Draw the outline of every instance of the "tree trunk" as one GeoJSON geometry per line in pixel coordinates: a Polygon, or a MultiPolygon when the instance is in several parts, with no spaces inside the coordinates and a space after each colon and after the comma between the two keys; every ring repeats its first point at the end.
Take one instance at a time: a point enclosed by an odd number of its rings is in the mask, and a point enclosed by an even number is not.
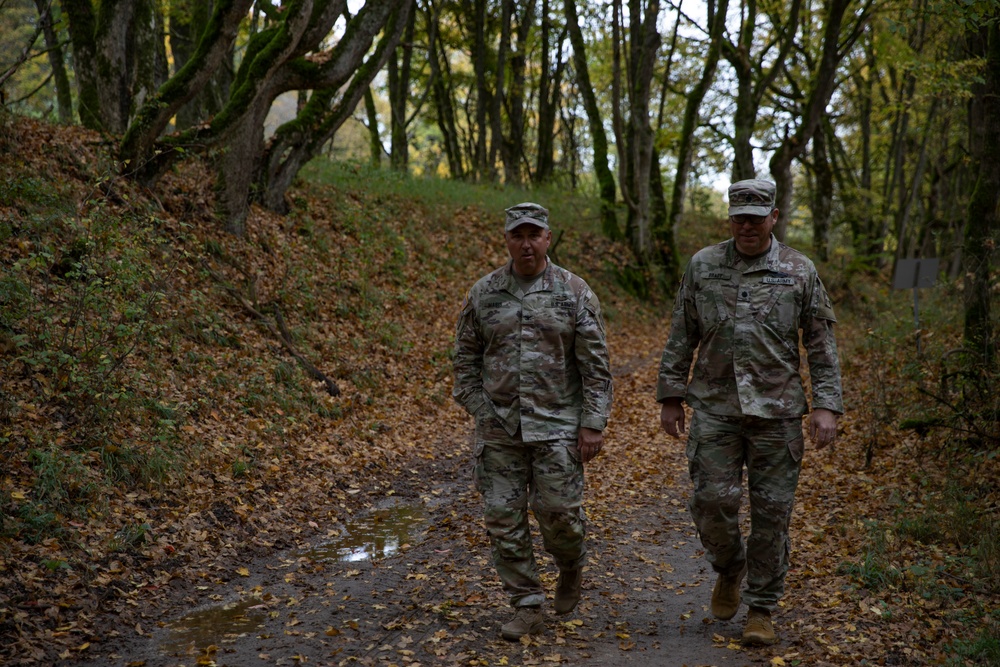
{"type": "MultiPolygon", "coordinates": [[[[211,18],[202,32],[195,52],[173,77],[164,84],[157,93],[141,107],[122,141],[120,155],[123,162],[129,163],[128,172],[139,182],[151,187],[179,155],[173,150],[157,150],[156,142],[174,115],[204,88],[221,67],[230,51],[241,21],[253,0],[218,0],[211,18]]],[[[204,141],[203,131],[195,129],[176,139],[175,145],[204,141]]],[[[213,126],[221,127],[231,116],[220,118],[221,113],[213,119],[213,126]]],[[[259,43],[261,35],[269,35],[274,33],[259,33],[255,40],[259,43]]],[[[247,56],[257,55],[248,47],[247,56]]]]}
{"type": "Polygon", "coordinates": [[[981,355],[985,362],[991,365],[996,358],[991,319],[990,271],[996,251],[997,231],[1000,227],[1000,26],[995,19],[970,37],[976,52],[986,57],[983,82],[975,84],[973,102],[970,106],[969,126],[972,130],[970,145],[973,149],[973,157],[978,167],[978,177],[969,205],[964,247],[965,297],[964,340],[969,349],[981,355]]]}
{"type": "Polygon", "coordinates": [[[565,0],[564,4],[570,41],[573,49],[573,60],[577,83],[588,121],[592,143],[594,168],[600,191],[602,229],[605,235],[612,239],[619,239],[622,234],[615,213],[616,187],[613,173],[608,164],[608,142],[598,102],[590,79],[584,41],[577,14],[575,0],[565,0]]]}
{"type": "Polygon", "coordinates": [[[903,200],[897,212],[896,234],[897,246],[893,267],[893,275],[897,261],[904,257],[911,257],[916,256],[917,246],[915,235],[911,234],[909,229],[912,211],[920,196],[927,160],[927,147],[930,136],[934,129],[934,122],[938,100],[934,98],[924,124],[924,134],[917,163],[909,187],[901,190],[903,200]]]}
{"type": "MultiPolygon", "coordinates": [[[[506,87],[502,101],[506,109],[510,129],[507,137],[501,137],[501,152],[505,173],[506,184],[521,185],[525,182],[522,160],[525,153],[524,147],[525,113],[524,108],[527,52],[529,32],[533,24],[535,4],[533,0],[528,0],[524,5],[523,15],[517,18],[516,47],[510,53],[510,85],[506,87]]],[[[548,67],[548,62],[543,62],[543,67],[548,67]]],[[[511,16],[516,16],[516,9],[511,16]]]]}
{"type": "Polygon", "coordinates": [[[438,126],[441,131],[451,177],[457,179],[465,178],[465,170],[463,164],[463,155],[459,141],[453,97],[452,82],[447,55],[442,52],[439,56],[439,9],[429,8],[427,14],[429,28],[428,47],[428,60],[431,73],[434,107],[436,111],[438,126]]]}
{"type": "Polygon", "coordinates": [[[489,154],[487,142],[488,130],[488,115],[492,97],[487,86],[486,73],[488,65],[486,39],[486,0],[472,0],[474,4],[473,13],[473,37],[472,58],[476,84],[474,146],[474,172],[477,180],[481,181],[487,178],[492,168],[488,163],[489,154]]]}
{"type": "Polygon", "coordinates": [[[163,42],[163,22],[158,0],[104,0],[96,6],[89,0],[70,1],[64,0],[61,5],[68,21],[78,87],[79,113],[82,123],[89,128],[117,135],[124,134],[136,109],[154,97],[154,92],[167,75],[165,48],[163,42]]]}
{"type": "Polygon", "coordinates": [[[407,101],[410,96],[411,65],[416,12],[411,12],[405,30],[406,35],[400,45],[389,59],[388,71],[389,94],[391,117],[391,135],[390,162],[393,169],[404,173],[408,166],[409,148],[407,130],[407,101]]]}
{"type": "MultiPolygon", "coordinates": [[[[803,105],[802,119],[795,133],[787,133],[773,154],[770,163],[770,170],[777,186],[777,203],[780,213],[778,222],[773,230],[778,240],[783,240],[791,211],[792,193],[791,163],[802,154],[818,127],[836,84],[836,75],[840,60],[860,34],[857,30],[850,31],[846,37],[841,32],[845,13],[854,0],[828,0],[827,4],[821,55],[816,73],[812,78],[810,90],[803,105]]],[[[865,17],[861,14],[855,19],[862,22],[865,17]]]]}
{"type": "Polygon", "coordinates": [[[502,111],[505,102],[506,88],[505,84],[506,76],[507,55],[510,51],[511,31],[511,24],[514,13],[514,0],[500,0],[501,8],[500,35],[494,68],[493,77],[494,84],[489,107],[490,139],[488,156],[489,174],[490,181],[496,181],[498,177],[496,168],[499,153],[504,166],[505,172],[509,179],[510,175],[507,170],[517,166],[511,164],[511,158],[505,151],[502,120],[503,116],[502,111]]]}
{"type": "Polygon", "coordinates": [[[554,133],[559,101],[553,95],[553,89],[558,90],[558,75],[561,71],[563,60],[558,58],[555,77],[550,72],[549,63],[551,59],[550,39],[551,23],[549,12],[549,0],[542,0],[539,61],[541,69],[538,87],[538,140],[535,173],[533,179],[537,185],[551,180],[554,163],[554,133]]]}
{"type": "Polygon", "coordinates": [[[658,0],[650,0],[644,9],[641,0],[629,0],[630,30],[630,53],[628,99],[629,119],[628,152],[622,157],[631,163],[629,182],[622,186],[630,188],[634,226],[631,240],[633,252],[641,265],[647,265],[655,261],[652,231],[651,200],[651,175],[654,137],[650,119],[650,104],[654,69],[661,40],[657,27],[659,8],[658,0]]]}
{"type": "Polygon", "coordinates": [[[879,257],[883,251],[884,237],[878,236],[877,222],[873,214],[874,206],[873,178],[871,141],[872,137],[873,86],[874,70],[876,66],[873,41],[873,37],[869,28],[865,45],[867,71],[859,75],[863,77],[860,88],[862,92],[860,122],[860,129],[862,143],[861,158],[861,180],[860,184],[862,203],[857,212],[861,234],[855,236],[855,247],[870,266],[877,267],[879,257]]]}
{"type": "MultiPolygon", "coordinates": [[[[206,26],[210,26],[216,7],[216,2],[200,2],[196,0],[185,2],[171,2],[169,34],[175,75],[194,57],[206,26]]],[[[228,96],[233,77],[233,50],[231,42],[208,82],[199,88],[192,99],[180,107],[175,116],[175,127],[179,130],[184,130],[209,119],[221,110],[228,96]]]]}
{"type": "Polygon", "coordinates": [[[370,160],[370,165],[375,168],[379,167],[381,163],[381,158],[383,150],[379,130],[377,112],[373,95],[370,86],[364,94],[365,107],[368,123],[370,160]]]}
{"type": "MultiPolygon", "coordinates": [[[[215,168],[217,175],[217,212],[228,232],[242,236],[250,203],[251,187],[260,181],[260,173],[264,166],[264,121],[274,99],[283,92],[305,88],[316,90],[307,107],[312,107],[321,97],[318,82],[294,80],[292,71],[299,76],[310,74],[318,79],[322,72],[337,68],[341,61],[334,59],[312,67],[302,57],[311,50],[317,49],[336,19],[346,9],[346,3],[338,0],[322,3],[314,8],[312,0],[293,0],[286,8],[279,23],[258,33],[250,42],[235,81],[231,96],[225,108],[213,120],[208,141],[221,149],[216,154],[215,168]],[[295,68],[287,67],[288,62],[295,63],[295,68]]],[[[365,7],[355,20],[364,15],[373,16],[365,7]]],[[[357,38],[349,28],[344,37],[357,38]]],[[[272,147],[281,140],[276,132],[272,147]]],[[[277,208],[284,204],[272,203],[277,208]]]]}
{"type": "Polygon", "coordinates": [[[751,143],[760,106],[764,97],[785,65],[787,57],[795,43],[795,34],[799,21],[801,0],[792,0],[787,20],[779,21],[772,19],[777,35],[774,41],[766,40],[762,53],[752,54],[758,23],[757,0],[746,0],[737,45],[724,40],[722,44],[722,52],[733,68],[737,79],[736,107],[733,118],[734,132],[733,148],[735,154],[730,178],[733,182],[741,180],[755,178],[756,174],[751,143]],[[769,50],[774,46],[779,47],[776,56],[769,55],[769,50]],[[764,62],[771,62],[770,68],[764,72],[764,62]]]}
{"type": "Polygon", "coordinates": [[[169,69],[164,38],[166,31],[163,15],[157,0],[139,0],[136,5],[133,30],[133,35],[130,40],[132,44],[132,53],[126,56],[135,60],[134,84],[128,114],[128,119],[148,100],[153,97],[169,76],[169,69]]]}
{"type": "Polygon", "coordinates": [[[95,14],[94,5],[88,0],[63,0],[61,4],[66,17],[73,51],[78,93],[78,114],[83,125],[89,129],[116,134],[124,133],[127,127],[131,102],[133,68],[125,60],[132,47],[127,38],[135,13],[136,0],[107,0],[101,3],[99,13],[95,14]]]}
{"type": "MultiPolygon", "coordinates": [[[[722,38],[728,6],[728,0],[720,0],[717,8],[714,0],[710,0],[707,4],[709,32],[709,43],[701,76],[693,90],[688,93],[682,124],[677,160],[677,168],[674,179],[668,219],[671,230],[676,229],[683,212],[683,205],[694,152],[694,134],[699,124],[700,106],[714,79],[722,49],[722,38]]],[[[678,271],[678,266],[671,270],[674,277],[678,271]]]]}
{"type": "MultiPolygon", "coordinates": [[[[577,137],[577,117],[568,112],[564,105],[559,105],[559,112],[563,128],[563,147],[561,163],[565,172],[569,174],[571,190],[575,191],[578,187],[580,156],[579,158],[580,149],[577,137]]],[[[602,198],[601,203],[603,215],[604,202],[602,198]]]]}
{"type": "Polygon", "coordinates": [[[73,121],[72,93],[65,63],[65,56],[54,27],[53,13],[56,5],[50,0],[35,0],[35,5],[42,24],[42,28],[51,69],[56,89],[57,109],[59,121],[64,124],[69,124],[73,121]]]}
{"type": "Polygon", "coordinates": [[[833,173],[828,156],[825,128],[820,128],[813,136],[812,142],[813,150],[813,169],[815,176],[812,200],[813,234],[813,248],[817,258],[821,261],[828,261],[829,235],[831,218],[833,194],[833,173]]]}
{"type": "MultiPolygon", "coordinates": [[[[306,107],[298,117],[278,128],[262,159],[257,181],[258,201],[269,209],[281,212],[286,211],[285,193],[303,165],[315,156],[351,115],[371,83],[397,46],[409,21],[414,0],[386,0],[382,3],[366,4],[349,23],[343,37],[333,50],[336,55],[325,62],[321,68],[304,76],[301,59],[286,63],[277,74],[276,78],[284,89],[310,89],[315,90],[306,107]],[[371,43],[380,35],[374,50],[371,43]]],[[[322,30],[311,30],[305,52],[318,48],[328,31],[327,27],[322,30]]]]}

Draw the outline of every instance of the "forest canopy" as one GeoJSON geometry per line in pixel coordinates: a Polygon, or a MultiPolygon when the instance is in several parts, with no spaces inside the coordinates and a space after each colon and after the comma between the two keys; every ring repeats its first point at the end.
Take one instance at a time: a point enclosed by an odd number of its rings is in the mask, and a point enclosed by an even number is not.
{"type": "Polygon", "coordinates": [[[981,354],[992,356],[991,300],[1000,184],[998,4],[997,0],[890,2],[847,0],[767,2],[716,0],[690,5],[649,0],[384,0],[297,0],[280,5],[269,1],[117,0],[78,2],[7,0],[0,8],[0,93],[7,110],[98,130],[117,145],[117,174],[153,190],[166,171],[189,155],[202,155],[214,168],[217,218],[224,229],[241,236],[251,204],[286,214],[288,189],[305,164],[319,155],[360,159],[410,173],[527,188],[551,184],[600,197],[600,225],[609,239],[626,239],[632,255],[621,262],[621,277],[640,295],[672,286],[680,271],[676,234],[686,215],[716,212],[727,180],[766,177],[778,184],[778,238],[809,246],[819,261],[836,259],[861,276],[894,269],[901,259],[935,258],[944,277],[965,281],[966,340],[981,354]]]}

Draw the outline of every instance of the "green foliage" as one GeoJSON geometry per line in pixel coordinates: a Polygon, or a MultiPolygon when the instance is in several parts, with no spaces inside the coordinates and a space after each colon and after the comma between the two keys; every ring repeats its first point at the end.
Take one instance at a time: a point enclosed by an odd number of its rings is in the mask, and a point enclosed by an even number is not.
{"type": "Polygon", "coordinates": [[[133,522],[125,525],[116,532],[109,546],[109,551],[114,552],[123,552],[136,550],[152,538],[152,529],[150,524],[133,522]]]}
{"type": "Polygon", "coordinates": [[[844,371],[857,373],[861,380],[850,389],[857,392],[851,401],[868,430],[865,451],[866,465],[870,465],[880,449],[901,431],[914,430],[921,436],[942,437],[942,445],[961,461],[973,466],[986,464],[1000,455],[1000,396],[993,389],[1000,378],[1000,369],[987,366],[961,347],[962,284],[941,279],[933,289],[920,289],[918,310],[919,330],[916,326],[912,290],[891,290],[889,276],[869,273],[866,280],[848,264],[842,268],[826,267],[824,278],[840,312],[841,308],[868,325],[860,335],[839,336],[844,371]]]}
{"type": "Polygon", "coordinates": [[[987,618],[975,638],[955,641],[951,644],[948,652],[951,656],[946,664],[957,667],[961,665],[973,664],[982,665],[1000,665],[1000,616],[995,612],[987,618]]]}
{"type": "Polygon", "coordinates": [[[893,565],[893,560],[889,551],[889,546],[893,538],[891,533],[875,521],[866,521],[867,533],[862,554],[858,562],[844,562],[838,568],[838,574],[850,576],[858,580],[861,586],[873,592],[877,592],[897,586],[902,582],[903,576],[900,570],[893,565]]]}
{"type": "Polygon", "coordinates": [[[127,363],[138,348],[150,342],[160,328],[154,314],[164,295],[160,277],[153,274],[148,258],[148,245],[158,241],[148,218],[133,214],[122,216],[112,213],[98,200],[88,216],[75,223],[68,223],[57,245],[42,245],[15,264],[0,290],[0,296],[8,306],[4,324],[17,333],[11,337],[18,352],[17,361],[38,379],[48,397],[63,403],[90,426],[115,418],[116,412],[133,402],[129,379],[133,372],[127,363]]]}
{"type": "Polygon", "coordinates": [[[231,468],[233,477],[238,478],[243,477],[248,475],[251,468],[251,464],[245,460],[239,459],[233,462],[231,468]]]}
{"type": "Polygon", "coordinates": [[[65,533],[62,523],[54,512],[37,503],[30,502],[21,505],[12,511],[4,508],[0,515],[3,520],[0,536],[7,538],[19,539],[29,544],[36,544],[46,539],[60,537],[65,533]]]}
{"type": "Polygon", "coordinates": [[[88,510],[101,511],[103,490],[110,485],[143,485],[161,482],[173,467],[171,447],[178,410],[143,397],[141,389],[157,363],[149,354],[166,329],[159,312],[164,301],[170,266],[154,260],[166,242],[158,228],[158,222],[140,207],[130,206],[128,193],[115,192],[115,203],[99,194],[117,188],[109,181],[98,180],[90,199],[81,203],[79,214],[71,199],[62,196],[57,186],[34,174],[0,180],[1,195],[23,214],[3,228],[22,251],[0,276],[0,373],[10,385],[0,391],[0,422],[10,423],[18,414],[30,418],[41,410],[57,419],[56,436],[20,429],[4,434],[5,466],[30,466],[33,482],[30,497],[5,509],[4,535],[32,542],[61,534],[63,517],[84,516],[88,510]],[[114,433],[123,421],[150,425],[142,446],[117,443],[114,433]]]}
{"type": "Polygon", "coordinates": [[[80,512],[97,494],[97,486],[87,479],[89,475],[80,454],[70,451],[66,451],[55,446],[43,449],[32,449],[29,453],[29,461],[33,467],[35,474],[34,495],[41,502],[53,507],[59,507],[69,511],[80,512]]]}
{"type": "Polygon", "coordinates": [[[650,268],[637,265],[633,263],[628,263],[616,265],[609,262],[605,264],[614,277],[617,284],[627,293],[643,301],[648,301],[650,297],[650,286],[653,281],[650,268]]]}
{"type": "Polygon", "coordinates": [[[487,215],[495,216],[497,227],[497,243],[502,241],[504,213],[506,208],[523,201],[533,201],[550,209],[550,225],[556,233],[561,229],[595,233],[600,231],[599,203],[596,199],[583,197],[564,187],[542,186],[531,189],[485,187],[461,181],[430,177],[415,177],[389,169],[374,168],[365,161],[340,162],[317,158],[304,167],[300,175],[308,180],[326,183],[373,198],[377,202],[382,198],[423,203],[434,208],[453,209],[465,206],[474,201],[487,215]]]}
{"type": "Polygon", "coordinates": [[[947,429],[947,442],[955,449],[985,462],[995,460],[1000,453],[1000,397],[994,389],[1000,384],[1000,366],[985,364],[979,356],[961,348],[957,348],[941,355],[936,371],[935,384],[920,387],[921,394],[930,400],[919,417],[904,422],[900,427],[911,428],[924,435],[931,428],[947,429]]]}
{"type": "Polygon", "coordinates": [[[152,439],[157,446],[147,447],[136,445],[120,445],[107,444],[100,446],[98,450],[106,478],[112,483],[128,486],[156,486],[166,481],[170,473],[177,468],[174,453],[170,445],[175,440],[168,433],[172,432],[168,420],[160,420],[158,429],[154,433],[152,439]]]}

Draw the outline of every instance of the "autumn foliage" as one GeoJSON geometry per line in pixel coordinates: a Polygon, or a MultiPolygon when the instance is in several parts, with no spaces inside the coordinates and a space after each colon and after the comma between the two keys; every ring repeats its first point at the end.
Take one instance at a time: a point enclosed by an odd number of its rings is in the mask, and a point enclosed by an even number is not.
{"type": "MultiPolygon", "coordinates": [[[[445,197],[436,186],[350,166],[318,167],[289,193],[292,212],[284,217],[253,208],[244,239],[225,234],[213,218],[212,178],[199,161],[184,162],[152,193],[119,178],[101,136],[83,130],[3,117],[0,130],[0,648],[3,664],[51,664],[59,658],[85,659],[126,630],[142,638],[154,618],[181,611],[205,587],[225,587],[249,562],[321,540],[333,526],[398,492],[423,497],[429,466],[466,457],[469,422],[451,400],[451,346],[457,306],[472,280],[505,260],[496,205],[529,196],[468,188],[445,197]]],[[[838,309],[847,409],[835,448],[807,454],[793,526],[792,571],[781,614],[782,644],[748,653],[720,631],[706,649],[773,664],[832,665],[997,664],[1000,641],[1000,467],[985,396],[979,434],[958,433],[963,422],[941,407],[941,377],[949,375],[951,397],[964,376],[951,374],[958,334],[948,322],[948,296],[940,298],[941,324],[924,333],[922,356],[916,356],[906,318],[884,310],[892,295],[830,266],[825,272],[838,309]],[[932,415],[916,428],[900,429],[907,419],[932,415]]],[[[686,522],[683,447],[659,432],[653,395],[658,357],[668,327],[669,297],[639,303],[614,280],[630,251],[601,237],[596,214],[576,227],[567,219],[557,259],[596,286],[607,314],[617,398],[604,455],[588,468],[588,506],[596,559],[581,622],[525,646],[508,647],[485,634],[444,644],[442,660],[492,654],[500,665],[568,661],[572,651],[610,636],[614,651],[638,651],[636,637],[581,633],[599,614],[647,594],[675,595],[675,584],[661,579],[602,596],[600,572],[627,580],[646,544],[667,538],[648,520],[653,509],[686,522]]],[[[489,581],[486,546],[472,505],[452,518],[461,577],[427,569],[423,577],[439,577],[438,595],[456,600],[483,625],[504,609],[498,589],[451,595],[463,577],[489,581]]],[[[680,234],[687,253],[725,233],[719,225],[680,234]]],[[[564,219],[589,217],[581,205],[563,207],[564,219]]],[[[451,481],[465,492],[458,462],[451,481]]],[[[682,547],[697,556],[696,537],[682,547]]]]}

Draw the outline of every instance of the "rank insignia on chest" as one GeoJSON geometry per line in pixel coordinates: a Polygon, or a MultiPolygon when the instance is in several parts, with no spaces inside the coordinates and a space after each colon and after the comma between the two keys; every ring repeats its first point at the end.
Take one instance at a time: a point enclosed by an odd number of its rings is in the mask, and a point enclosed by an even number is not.
{"type": "Polygon", "coordinates": [[[765,276],[762,280],[763,284],[786,285],[794,285],[795,281],[793,277],[777,276],[765,276]]]}

